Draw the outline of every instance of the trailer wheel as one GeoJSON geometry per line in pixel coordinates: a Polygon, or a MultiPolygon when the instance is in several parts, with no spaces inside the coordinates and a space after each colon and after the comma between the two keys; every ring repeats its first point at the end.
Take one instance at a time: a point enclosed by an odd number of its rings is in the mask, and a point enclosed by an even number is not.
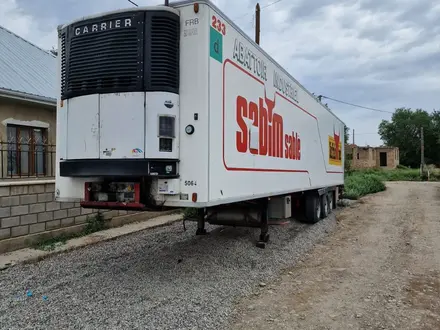
{"type": "Polygon", "coordinates": [[[329,213],[330,213],[329,211],[330,207],[329,203],[328,194],[322,194],[324,195],[320,196],[321,209],[321,213],[320,217],[323,219],[327,217],[328,217],[329,213]]]}
{"type": "Polygon", "coordinates": [[[307,222],[312,224],[316,223],[320,220],[321,216],[321,204],[319,195],[315,194],[311,194],[307,196],[306,197],[305,204],[306,212],[305,212],[307,222]]]}

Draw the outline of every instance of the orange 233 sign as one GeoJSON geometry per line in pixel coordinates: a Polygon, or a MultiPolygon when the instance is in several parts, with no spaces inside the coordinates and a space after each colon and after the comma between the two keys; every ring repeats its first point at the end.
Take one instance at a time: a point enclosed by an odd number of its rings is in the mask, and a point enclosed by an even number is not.
{"type": "Polygon", "coordinates": [[[329,163],[330,165],[341,166],[342,164],[342,145],[340,137],[341,137],[341,133],[337,134],[333,128],[333,136],[329,135],[328,137],[329,159],[329,163]]]}

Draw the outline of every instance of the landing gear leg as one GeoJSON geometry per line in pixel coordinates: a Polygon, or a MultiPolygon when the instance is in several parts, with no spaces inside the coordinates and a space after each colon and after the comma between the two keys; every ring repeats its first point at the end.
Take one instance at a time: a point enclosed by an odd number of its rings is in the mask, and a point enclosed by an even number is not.
{"type": "Polygon", "coordinates": [[[199,208],[197,212],[198,212],[197,217],[198,229],[197,227],[196,235],[207,235],[207,232],[205,228],[205,211],[203,208],[199,208]]]}
{"type": "Polygon", "coordinates": [[[268,200],[264,200],[262,207],[261,222],[261,233],[259,239],[259,240],[256,245],[258,247],[263,249],[266,247],[266,243],[268,243],[270,236],[268,232],[269,228],[268,221],[268,200]]]}

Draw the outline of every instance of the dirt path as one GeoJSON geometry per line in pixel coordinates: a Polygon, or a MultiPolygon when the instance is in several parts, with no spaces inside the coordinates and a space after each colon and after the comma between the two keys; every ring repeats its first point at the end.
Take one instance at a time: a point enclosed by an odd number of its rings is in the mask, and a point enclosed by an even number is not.
{"type": "Polygon", "coordinates": [[[260,293],[238,303],[238,315],[231,329],[302,329],[436,329],[440,329],[440,185],[433,183],[393,183],[388,185],[387,191],[364,199],[360,204],[342,211],[338,218],[339,228],[323,243],[315,248],[303,262],[280,277],[278,281],[262,288],[260,293]]]}

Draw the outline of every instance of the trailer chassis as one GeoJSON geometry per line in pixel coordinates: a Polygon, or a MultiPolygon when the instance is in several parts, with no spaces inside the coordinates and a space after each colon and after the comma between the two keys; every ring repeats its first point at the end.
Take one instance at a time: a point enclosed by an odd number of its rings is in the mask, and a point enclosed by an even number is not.
{"type": "MultiPolygon", "coordinates": [[[[269,226],[279,224],[277,223],[271,223],[269,216],[269,197],[256,200],[250,201],[197,209],[197,214],[194,220],[197,222],[196,236],[209,234],[205,227],[206,222],[216,225],[239,227],[261,228],[259,238],[256,243],[256,247],[264,249],[270,238],[269,230],[269,226]]],[[[328,216],[336,206],[341,194],[342,186],[337,186],[333,187],[325,187],[321,189],[292,194],[293,200],[297,202],[291,204],[295,211],[293,217],[310,224],[316,223],[328,216]]]]}

